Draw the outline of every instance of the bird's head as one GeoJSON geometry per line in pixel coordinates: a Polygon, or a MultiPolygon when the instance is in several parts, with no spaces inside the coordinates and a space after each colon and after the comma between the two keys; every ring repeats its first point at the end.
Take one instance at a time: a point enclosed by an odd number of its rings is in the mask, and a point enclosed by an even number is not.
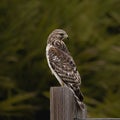
{"type": "Polygon", "coordinates": [[[56,39],[57,40],[61,40],[68,39],[68,35],[67,34],[64,30],[60,29],[56,29],[53,31],[52,32],[49,36],[48,38],[48,42],[50,42],[56,39]]]}

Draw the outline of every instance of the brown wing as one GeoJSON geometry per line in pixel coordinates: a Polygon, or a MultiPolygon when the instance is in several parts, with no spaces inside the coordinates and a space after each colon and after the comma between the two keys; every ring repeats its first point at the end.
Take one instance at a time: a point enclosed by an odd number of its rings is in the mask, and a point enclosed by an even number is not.
{"type": "Polygon", "coordinates": [[[49,50],[48,54],[49,58],[50,64],[52,68],[59,77],[66,85],[72,89],[78,98],[82,101],[83,101],[83,97],[81,92],[80,91],[80,87],[81,79],[78,71],[77,70],[75,63],[73,59],[70,55],[55,47],[51,47],[49,50]]]}
{"type": "Polygon", "coordinates": [[[52,68],[59,77],[66,85],[72,89],[78,98],[82,101],[83,101],[83,96],[81,92],[80,91],[80,87],[81,79],[78,71],[77,70],[75,63],[72,57],[68,54],[62,51],[57,48],[53,47],[52,46],[49,50],[49,52],[48,52],[50,64],[52,68]]]}

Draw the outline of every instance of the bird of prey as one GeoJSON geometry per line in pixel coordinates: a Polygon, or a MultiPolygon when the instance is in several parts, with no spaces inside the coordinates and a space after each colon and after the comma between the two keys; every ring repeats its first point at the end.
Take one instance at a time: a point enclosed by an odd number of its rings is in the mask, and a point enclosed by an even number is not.
{"type": "Polygon", "coordinates": [[[60,29],[55,29],[48,37],[47,41],[46,52],[46,56],[48,64],[52,73],[57,79],[61,85],[61,86],[65,86],[67,87],[73,92],[75,99],[80,107],[80,104],[81,106],[83,100],[83,96],[80,90],[80,88],[81,80],[80,75],[76,67],[76,65],[66,46],[64,42],[64,40],[67,40],[68,36],[66,32],[64,30],[60,29]]]}

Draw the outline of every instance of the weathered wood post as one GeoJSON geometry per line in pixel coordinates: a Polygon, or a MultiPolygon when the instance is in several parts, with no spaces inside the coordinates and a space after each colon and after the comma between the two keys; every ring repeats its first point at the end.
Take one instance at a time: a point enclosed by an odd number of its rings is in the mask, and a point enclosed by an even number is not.
{"type": "Polygon", "coordinates": [[[85,119],[87,115],[86,109],[86,106],[84,106],[85,108],[83,110],[79,110],[79,112],[76,106],[76,104],[73,94],[71,90],[68,89],[70,88],[64,87],[51,87],[50,92],[50,120],[76,120],[85,119]]]}

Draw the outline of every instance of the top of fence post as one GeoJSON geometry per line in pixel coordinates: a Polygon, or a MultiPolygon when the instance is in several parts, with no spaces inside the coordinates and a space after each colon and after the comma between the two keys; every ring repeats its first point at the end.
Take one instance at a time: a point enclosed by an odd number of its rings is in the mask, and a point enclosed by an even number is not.
{"type": "Polygon", "coordinates": [[[86,107],[85,105],[85,109],[81,110],[78,111],[75,100],[74,96],[72,92],[69,88],[65,87],[51,87],[50,92],[50,120],[76,120],[85,119],[87,115],[86,108],[86,107]]]}

